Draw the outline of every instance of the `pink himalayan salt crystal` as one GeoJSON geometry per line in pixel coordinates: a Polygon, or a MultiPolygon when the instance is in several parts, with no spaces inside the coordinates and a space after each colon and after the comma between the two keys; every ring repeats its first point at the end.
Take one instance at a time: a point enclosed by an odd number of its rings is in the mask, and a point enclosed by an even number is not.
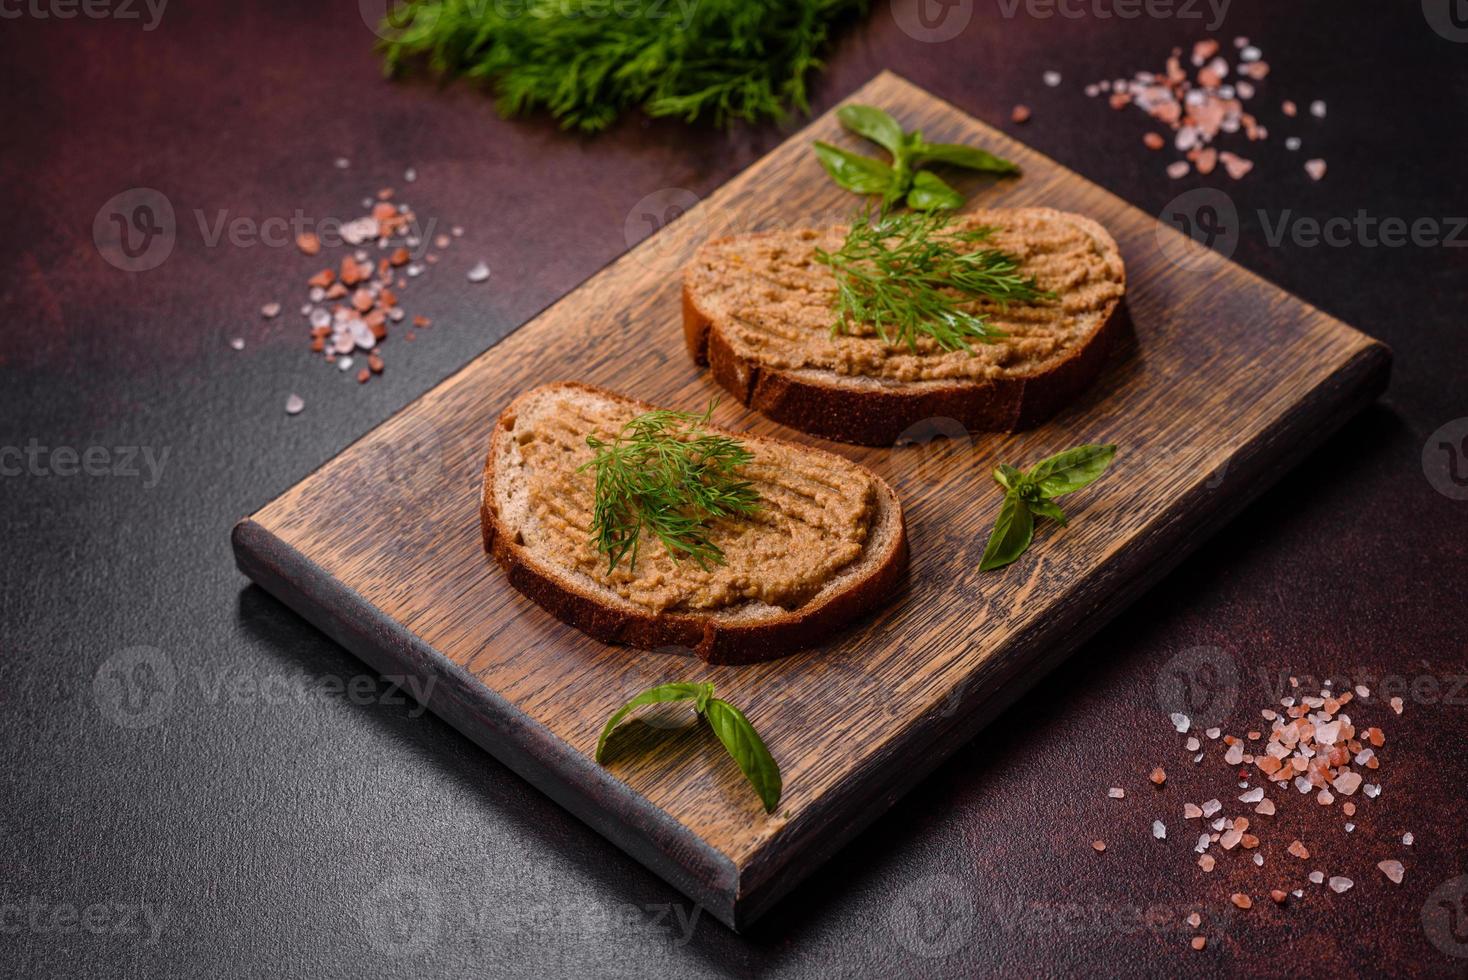
{"type": "Polygon", "coordinates": [[[1113,787],[1108,790],[1108,798],[1119,799],[1126,797],[1124,789],[1117,787],[1113,787]]]}
{"type": "Polygon", "coordinates": [[[1332,783],[1333,788],[1344,795],[1349,796],[1354,794],[1363,782],[1360,774],[1352,771],[1347,771],[1339,774],[1332,783]]]}
{"type": "Polygon", "coordinates": [[[1394,883],[1400,884],[1403,879],[1404,873],[1404,867],[1400,861],[1394,860],[1385,860],[1378,863],[1377,867],[1394,883]]]}
{"type": "Polygon", "coordinates": [[[1342,893],[1350,889],[1354,883],[1351,879],[1343,876],[1334,876],[1329,879],[1329,886],[1331,890],[1337,893],[1342,893]]]}
{"type": "Polygon", "coordinates": [[[1184,808],[1184,819],[1202,818],[1202,809],[1191,803],[1185,803],[1184,808]]]}
{"type": "Polygon", "coordinates": [[[1258,805],[1255,809],[1255,812],[1262,815],[1274,815],[1276,811],[1274,803],[1265,797],[1258,805]]]}
{"type": "Polygon", "coordinates": [[[1171,179],[1179,179],[1187,175],[1191,169],[1189,163],[1184,160],[1178,160],[1167,165],[1166,172],[1171,179]]]}
{"type": "Polygon", "coordinates": [[[1325,160],[1318,158],[1305,161],[1304,168],[1307,174],[1312,180],[1317,181],[1321,180],[1326,172],[1327,166],[1325,160]]]}

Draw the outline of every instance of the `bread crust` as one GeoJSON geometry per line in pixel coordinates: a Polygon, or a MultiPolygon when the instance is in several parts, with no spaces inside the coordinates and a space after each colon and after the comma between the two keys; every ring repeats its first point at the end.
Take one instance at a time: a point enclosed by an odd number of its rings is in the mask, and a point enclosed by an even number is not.
{"type": "MultiPolygon", "coordinates": [[[[714,380],[749,407],[782,424],[828,439],[861,445],[891,446],[914,424],[930,418],[953,418],[972,431],[1013,431],[1034,426],[1056,413],[1093,382],[1104,366],[1125,322],[1125,300],[1113,301],[1089,337],[1067,352],[1066,357],[1038,373],[969,381],[890,382],[882,385],[854,384],[831,371],[791,371],[773,367],[735,351],[723,335],[715,318],[701,306],[686,269],[681,291],[685,342],[695,363],[710,368],[714,380]]],[[[1079,215],[1057,212],[1085,227],[1086,231],[1116,252],[1115,242],[1100,224],[1079,215]]],[[[1121,281],[1125,286],[1125,268],[1120,266],[1121,281]]]]}
{"type": "MultiPolygon", "coordinates": [[[[888,507],[894,508],[897,530],[885,553],[869,572],[843,589],[794,609],[750,623],[721,621],[713,614],[657,613],[595,594],[545,564],[518,542],[502,522],[495,501],[496,462],[502,440],[510,437],[518,405],[540,388],[522,393],[504,409],[495,424],[484,470],[480,512],[484,547],[504,571],[509,583],[556,618],[603,642],[649,649],[672,646],[689,648],[702,660],[718,664],[744,664],[773,659],[822,642],[835,631],[877,605],[897,589],[907,570],[908,546],[905,521],[896,492],[876,474],[871,473],[888,507]]],[[[569,387],[651,409],[655,407],[599,387],[578,382],[562,382],[540,387],[569,387]]],[[[781,441],[709,427],[756,443],[781,441]]],[[[831,455],[810,447],[796,446],[803,453],[831,455]]]]}

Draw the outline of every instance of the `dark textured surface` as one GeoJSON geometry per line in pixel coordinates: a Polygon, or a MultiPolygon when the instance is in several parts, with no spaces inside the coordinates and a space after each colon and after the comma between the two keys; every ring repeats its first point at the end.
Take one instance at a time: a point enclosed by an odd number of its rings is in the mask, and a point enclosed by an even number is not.
{"type": "MultiPolygon", "coordinates": [[[[1338,973],[1463,974],[1468,940],[1454,946],[1439,900],[1463,902],[1468,732],[1463,587],[1468,505],[1437,492],[1423,474],[1422,449],[1438,426],[1464,415],[1466,253],[1445,247],[1271,246],[1264,232],[1284,214],[1445,219],[1460,212],[1468,47],[1435,35],[1416,4],[1232,5],[1220,33],[1251,35],[1274,64],[1269,99],[1328,100],[1328,120],[1299,126],[1331,168],[1325,182],[1309,185],[1275,133],[1248,181],[1226,185],[1243,217],[1237,260],[1393,346],[1397,359],[1388,394],[860,838],[744,939],[701,916],[677,895],[431,716],[421,717],[359,663],[233,571],[228,528],[624,249],[633,205],[660,187],[706,193],[780,140],[778,127],[718,132],[633,120],[599,140],[565,136],[543,121],[505,123],[469,88],[382,84],[354,5],[170,6],[153,32],[132,21],[7,18],[0,36],[5,234],[0,244],[0,446],[147,447],[169,453],[155,487],[146,476],[4,476],[0,646],[8,670],[0,722],[0,952],[15,975],[763,974],[1280,973],[1300,957],[1338,973]],[[1315,866],[1356,879],[1353,891],[1223,916],[1206,952],[1192,953],[1179,920],[1196,902],[1221,913],[1232,881],[1147,838],[1153,816],[1182,823],[1149,801],[1142,775],[1158,762],[1172,771],[1168,801],[1228,795],[1217,768],[1192,769],[1158,715],[1156,685],[1171,657],[1199,645],[1221,647],[1237,666],[1235,728],[1267,701],[1276,675],[1341,675],[1379,690],[1382,674],[1419,679],[1400,719],[1373,702],[1356,716],[1388,723],[1382,798],[1363,804],[1354,835],[1291,796],[1284,826],[1310,834],[1315,866]],[[358,199],[414,164],[421,175],[410,196],[422,211],[469,228],[432,287],[414,286],[412,304],[439,324],[413,345],[391,342],[385,379],[362,388],[304,356],[295,301],[301,258],[288,248],[206,246],[194,217],[351,214],[358,199]],[[174,253],[156,270],[128,275],[104,263],[91,243],[92,220],[107,198],[139,185],[166,193],[181,223],[174,253]],[[177,677],[155,723],[130,730],[111,721],[109,671],[135,646],[156,648],[177,677]],[[1408,865],[1406,882],[1394,888],[1371,865],[1397,855],[1408,865]],[[480,256],[495,270],[490,284],[470,287],[461,268],[480,256]],[[102,906],[90,929],[69,924],[68,907],[102,906]],[[280,411],[290,390],[307,398],[299,418],[280,411]],[[256,311],[274,297],[288,309],[268,324],[256,311]],[[1106,785],[1127,785],[1127,801],[1105,801],[1106,785]]],[[[842,38],[816,96],[821,108],[886,66],[982,118],[1001,122],[1018,100],[1035,107],[1024,140],[1146,209],[1158,212],[1180,189],[1138,145],[1142,124],[1076,92],[1082,81],[1157,66],[1169,47],[1204,33],[1198,20],[1003,17],[1007,4],[978,4],[967,30],[944,44],[912,41],[884,5],[842,38]],[[1059,90],[1039,82],[1050,66],[1067,76],[1059,90]]]]}

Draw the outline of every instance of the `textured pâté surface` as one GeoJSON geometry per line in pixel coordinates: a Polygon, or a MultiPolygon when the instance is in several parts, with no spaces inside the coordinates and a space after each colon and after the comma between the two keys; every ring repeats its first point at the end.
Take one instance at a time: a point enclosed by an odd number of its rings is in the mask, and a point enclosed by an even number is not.
{"type": "MultiPolygon", "coordinates": [[[[155,31],[125,19],[13,19],[2,32],[5,234],[0,237],[0,444],[168,450],[156,482],[139,453],[135,477],[3,477],[0,650],[9,673],[0,720],[0,898],[10,905],[0,945],[12,973],[37,976],[731,975],[1279,974],[1301,962],[1338,975],[1461,975],[1465,962],[1433,916],[1461,901],[1468,750],[1462,587],[1468,504],[1438,492],[1422,472],[1430,435],[1468,412],[1462,387],[1468,283],[1460,248],[1270,243],[1281,218],[1445,218],[1462,212],[1458,188],[1468,137],[1443,111],[1465,100],[1464,50],[1427,26],[1421,5],[1239,3],[1228,5],[1219,35],[1247,34],[1269,52],[1273,96],[1327,99],[1331,116],[1311,134],[1331,170],[1319,185],[1289,178],[1297,164],[1273,137],[1249,180],[1212,179],[1238,206],[1238,262],[1392,345],[1397,358],[1389,393],[843,851],[748,938],[734,936],[429,714],[421,716],[339,647],[238,577],[228,548],[229,525],[305,475],[652,230],[675,189],[704,196],[784,138],[776,127],[719,132],[632,120],[597,141],[565,136],[542,122],[504,122],[469,88],[384,84],[352,7],[295,3],[169,5],[155,31]],[[1281,674],[1415,679],[1403,716],[1388,718],[1384,795],[1320,859],[1337,869],[1404,828],[1416,833],[1401,887],[1368,868],[1350,893],[1281,911],[1257,904],[1195,954],[1174,924],[1192,901],[1224,901],[1150,839],[1147,797],[1104,801],[1104,787],[1168,761],[1178,739],[1157,717],[1157,682],[1175,656],[1198,646],[1226,651],[1239,722],[1281,674]],[[481,287],[449,281],[428,312],[443,328],[362,389],[305,355],[303,333],[256,326],[259,305],[296,287],[300,257],[261,245],[207,244],[198,219],[288,217],[295,208],[345,210],[412,164],[421,172],[414,203],[461,224],[496,276],[481,287]],[[91,223],[109,197],[145,185],[172,199],[181,230],[166,264],[135,276],[106,265],[91,246],[91,223]],[[171,698],[141,700],[143,727],[123,728],[98,706],[93,679],[112,658],[140,645],[164,653],[177,681],[171,698]],[[65,906],[107,905],[106,929],[57,932],[49,916],[65,906]],[[1107,802],[1133,831],[1089,854],[1107,802]],[[289,420],[280,409],[291,389],[307,397],[307,413],[289,420]]],[[[815,100],[821,110],[886,67],[994,124],[1024,101],[1035,114],[1015,135],[1153,214],[1183,191],[1140,146],[1142,124],[1076,92],[1081,82],[1159,67],[1169,47],[1202,37],[1211,19],[1032,16],[981,3],[952,40],[924,44],[901,29],[905,2],[842,34],[815,100]],[[1039,81],[1045,67],[1064,73],[1059,90],[1039,81]]],[[[1173,760],[1168,780],[1193,799],[1212,786],[1173,760]]]]}

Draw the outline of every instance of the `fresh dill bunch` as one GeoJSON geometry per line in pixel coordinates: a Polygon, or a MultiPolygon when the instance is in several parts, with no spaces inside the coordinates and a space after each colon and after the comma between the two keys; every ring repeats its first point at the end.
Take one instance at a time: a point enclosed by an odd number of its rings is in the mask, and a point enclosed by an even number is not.
{"type": "Polygon", "coordinates": [[[545,108],[565,127],[594,132],[607,128],[624,111],[639,107],[651,117],[671,116],[689,121],[707,117],[722,126],[734,118],[752,121],[783,117],[792,106],[808,112],[806,76],[823,65],[819,57],[836,18],[865,11],[866,0],[494,0],[406,0],[394,6],[380,28],[380,47],[389,76],[419,63],[443,77],[462,76],[492,85],[504,115],[545,108]]]}
{"type": "Polygon", "coordinates": [[[657,536],[674,560],[691,559],[704,569],[725,562],[722,550],[709,539],[710,523],[716,518],[753,515],[761,499],[751,482],[739,478],[735,471],[755,458],[737,439],[705,430],[716,403],[712,400],[703,414],[662,410],[647,412],[628,421],[610,443],[589,435],[586,441],[596,455],[579,470],[595,469],[595,497],[592,538],[597,550],[608,557],[610,574],[625,557],[635,570],[643,528],[657,536]]]}
{"type": "Polygon", "coordinates": [[[915,352],[919,335],[931,336],[943,349],[972,351],[969,342],[991,343],[1006,336],[982,315],[963,310],[963,304],[980,297],[1003,304],[1053,299],[1054,294],[1040,290],[1034,278],[1020,275],[1016,258],[994,248],[963,248],[988,239],[994,228],[950,229],[952,213],[910,211],[875,215],[865,210],[853,220],[842,247],[834,252],[816,249],[816,259],[831,268],[837,281],[836,319],[831,334],[847,332],[853,324],[869,323],[888,344],[904,343],[915,352]]]}

